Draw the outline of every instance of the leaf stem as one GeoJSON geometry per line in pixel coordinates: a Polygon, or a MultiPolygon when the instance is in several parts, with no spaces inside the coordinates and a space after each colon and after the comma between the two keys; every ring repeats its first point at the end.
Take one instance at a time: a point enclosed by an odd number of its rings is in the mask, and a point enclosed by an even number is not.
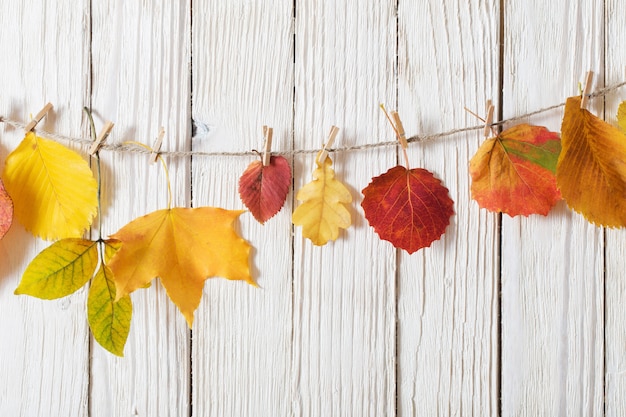
{"type": "MultiPolygon", "coordinates": [[[[168,191],[168,197],[167,210],[171,209],[172,198],[171,183],[168,169],[166,163],[161,155],[157,153],[157,157],[162,164],[165,173],[168,191]]],[[[142,147],[150,151],[153,151],[153,148],[145,144],[139,142],[133,141],[126,141],[122,144],[130,144],[142,147]]]]}
{"type": "MultiPolygon", "coordinates": [[[[97,178],[97,207],[98,229],[98,241],[102,240],[102,212],[101,195],[102,191],[101,170],[101,164],[99,154],[99,150],[95,151],[93,156],[96,160],[97,178]]],[[[88,118],[90,125],[91,136],[93,141],[96,142],[96,137],[95,124],[92,115],[91,111],[88,107],[84,107],[83,110],[86,114],[88,118]]]]}

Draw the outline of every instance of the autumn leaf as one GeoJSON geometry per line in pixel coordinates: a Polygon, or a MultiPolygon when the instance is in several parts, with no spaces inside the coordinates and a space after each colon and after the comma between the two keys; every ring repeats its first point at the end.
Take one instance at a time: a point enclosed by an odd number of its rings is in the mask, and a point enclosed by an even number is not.
{"type": "Polygon", "coordinates": [[[116,296],[118,300],[136,289],[144,286],[158,276],[170,299],[178,306],[191,328],[193,322],[194,312],[199,305],[205,280],[211,277],[222,277],[233,280],[243,280],[256,286],[250,274],[249,261],[250,245],[236,233],[233,227],[235,221],[242,212],[209,207],[192,208],[176,208],[156,211],[132,221],[110,237],[122,243],[120,250],[113,256],[109,266],[113,274],[116,285],[116,296]]]}
{"type": "Polygon", "coordinates": [[[559,158],[556,171],[557,183],[564,199],[570,208],[580,213],[589,221],[597,225],[612,227],[626,226],[626,155],[626,136],[617,128],[598,118],[585,109],[581,109],[581,96],[567,98],[562,126],[562,151],[559,158]]]}
{"type": "Polygon", "coordinates": [[[320,246],[324,245],[330,240],[336,240],[339,234],[339,228],[347,229],[351,223],[351,216],[345,205],[352,201],[352,197],[348,189],[340,182],[334,178],[335,175],[330,157],[326,157],[323,163],[319,162],[319,152],[316,161],[317,168],[313,172],[313,180],[298,191],[296,198],[304,203],[297,207],[293,214],[292,220],[294,224],[303,227],[303,236],[311,240],[313,244],[320,246]]]}
{"type": "Polygon", "coordinates": [[[68,238],[56,242],[38,254],[27,267],[14,294],[25,294],[44,299],[54,299],[70,295],[83,286],[93,275],[98,264],[98,257],[97,242],[74,238],[68,238]]]}
{"type": "Polygon", "coordinates": [[[283,156],[271,156],[268,166],[263,166],[262,161],[255,161],[250,164],[241,177],[239,181],[239,193],[242,201],[258,221],[262,224],[279,212],[283,205],[291,187],[291,170],[288,162],[283,156]]]}
{"type": "Polygon", "coordinates": [[[120,242],[108,240],[104,242],[104,261],[92,281],[89,291],[87,303],[87,316],[90,328],[96,341],[107,350],[116,355],[123,356],[124,347],[129,333],[132,314],[132,303],[129,295],[123,296],[116,302],[116,290],[112,272],[107,264],[113,255],[120,247],[120,242]]]}
{"type": "Polygon", "coordinates": [[[13,215],[13,203],[11,198],[5,189],[4,185],[2,181],[0,181],[0,239],[2,239],[9,229],[12,223],[13,215]]]}
{"type": "Polygon", "coordinates": [[[561,147],[559,136],[543,127],[520,124],[504,131],[497,136],[486,140],[480,147],[470,162],[470,172],[472,179],[471,191],[473,197],[481,207],[496,212],[504,212],[511,216],[537,214],[546,215],[561,197],[556,185],[555,169],[561,147]]]}
{"type": "Polygon", "coordinates": [[[49,240],[80,237],[90,225],[97,212],[97,184],[86,161],[75,152],[53,141],[41,138],[29,131],[21,143],[7,158],[3,175],[6,189],[13,199],[16,218],[30,231],[36,236],[49,240]]]}
{"type": "Polygon", "coordinates": [[[381,238],[390,242],[397,248],[405,249],[410,255],[421,248],[430,246],[432,242],[440,238],[449,224],[450,218],[453,214],[453,202],[448,195],[448,191],[432,173],[424,169],[416,168],[409,170],[402,166],[396,166],[380,176],[373,178],[371,182],[362,192],[364,196],[361,204],[364,210],[365,216],[371,225],[381,238]]]}
{"type": "Polygon", "coordinates": [[[625,134],[626,132],[626,101],[624,101],[619,105],[617,115],[618,124],[621,129],[625,134]]]}

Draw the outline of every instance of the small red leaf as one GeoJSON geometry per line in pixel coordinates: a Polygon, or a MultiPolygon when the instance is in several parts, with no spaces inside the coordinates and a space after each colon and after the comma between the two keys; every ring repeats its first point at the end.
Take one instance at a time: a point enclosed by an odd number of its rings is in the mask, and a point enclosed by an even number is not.
{"type": "Polygon", "coordinates": [[[291,170],[288,162],[283,156],[271,156],[269,165],[265,166],[259,161],[252,162],[242,175],[239,181],[239,190],[240,198],[256,219],[262,224],[280,211],[283,206],[291,186],[291,170]]]}
{"type": "Polygon", "coordinates": [[[0,240],[7,233],[12,223],[13,215],[13,203],[11,198],[4,188],[2,181],[0,181],[0,240]]]}
{"type": "Polygon", "coordinates": [[[432,242],[440,238],[449,224],[450,218],[453,214],[453,202],[448,195],[448,191],[432,173],[424,169],[419,168],[408,170],[402,166],[396,166],[380,176],[373,178],[371,183],[362,191],[364,198],[361,204],[364,210],[366,218],[381,238],[390,242],[396,247],[406,250],[410,254],[422,248],[430,246],[432,242]]]}

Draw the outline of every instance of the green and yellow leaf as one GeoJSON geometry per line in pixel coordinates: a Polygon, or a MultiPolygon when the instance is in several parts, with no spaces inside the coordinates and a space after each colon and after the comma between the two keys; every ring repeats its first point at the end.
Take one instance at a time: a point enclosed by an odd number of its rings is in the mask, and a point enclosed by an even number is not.
{"type": "Polygon", "coordinates": [[[38,254],[28,266],[14,294],[25,294],[44,299],[54,299],[70,295],[83,286],[93,275],[98,263],[97,242],[81,239],[72,238],[60,240],[38,254]]]}
{"type": "Polygon", "coordinates": [[[125,344],[129,333],[132,314],[132,304],[130,296],[125,296],[116,301],[116,290],[112,272],[107,264],[111,257],[119,250],[120,244],[116,241],[105,241],[105,248],[104,261],[92,281],[87,302],[87,312],[89,325],[96,341],[104,348],[115,355],[122,356],[125,344]]]}

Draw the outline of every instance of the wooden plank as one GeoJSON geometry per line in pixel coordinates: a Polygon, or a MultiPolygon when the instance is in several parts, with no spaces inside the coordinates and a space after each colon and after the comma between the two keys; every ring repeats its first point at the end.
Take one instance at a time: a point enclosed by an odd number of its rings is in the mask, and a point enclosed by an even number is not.
{"type": "MultiPolygon", "coordinates": [[[[431,171],[449,188],[451,197],[455,202],[455,214],[442,239],[412,255],[400,252],[398,355],[398,416],[437,415],[496,415],[498,403],[497,365],[498,357],[497,313],[498,309],[497,278],[497,216],[479,208],[471,199],[468,163],[483,139],[483,130],[450,136],[434,142],[410,145],[411,167],[422,167],[431,171]]],[[[430,134],[481,123],[464,111],[464,105],[484,116],[487,99],[498,103],[498,51],[500,11],[498,1],[474,2],[448,0],[441,2],[399,2],[399,108],[409,134],[430,134]]]]}
{"type": "MultiPolygon", "coordinates": [[[[290,375],[291,369],[292,302],[292,255],[290,217],[292,207],[288,196],[286,207],[262,226],[248,213],[241,214],[239,231],[253,246],[251,260],[253,275],[261,288],[255,288],[243,282],[231,282],[221,279],[208,280],[193,330],[193,413],[197,416],[269,416],[288,415],[291,408],[290,375]]],[[[291,0],[272,2],[254,2],[238,0],[226,2],[198,2],[193,8],[193,116],[197,126],[193,144],[194,151],[244,151],[263,149],[262,125],[274,128],[273,150],[290,150],[292,145],[293,105],[293,13],[291,0]]],[[[230,209],[246,209],[238,195],[238,180],[250,162],[258,157],[193,157],[193,206],[215,206],[230,209]]]]}
{"type": "MultiPolygon", "coordinates": [[[[338,240],[319,248],[302,236],[302,229],[296,226],[294,234],[294,293],[293,400],[293,415],[314,416],[346,415],[363,416],[394,415],[395,408],[395,252],[389,244],[380,240],[363,216],[360,191],[375,177],[395,165],[395,149],[385,149],[330,154],[337,178],[349,187],[353,197],[350,208],[354,226],[340,233],[338,240]]],[[[294,142],[297,148],[318,149],[327,140],[331,124],[341,129],[335,146],[347,146],[375,143],[385,137],[389,138],[391,131],[377,105],[382,101],[395,103],[394,67],[396,43],[395,2],[342,0],[333,2],[310,1],[296,2],[296,82],[294,142]]],[[[315,155],[308,154],[295,157],[295,191],[312,179],[315,155]]]]}
{"type": "MultiPolygon", "coordinates": [[[[0,369],[0,416],[62,415],[86,416],[88,396],[88,332],[85,315],[86,291],[82,290],[68,297],[52,301],[40,300],[27,296],[15,296],[13,293],[28,263],[50,243],[34,239],[16,220],[10,231],[0,243],[1,262],[0,267],[0,369]]],[[[55,106],[53,112],[39,124],[39,128],[75,136],[82,135],[82,106],[89,94],[88,40],[84,35],[84,16],[88,11],[89,1],[43,1],[1,2],[0,7],[0,47],[3,57],[0,61],[0,114],[16,120],[29,121],[29,114],[35,115],[49,100],[55,106]]],[[[0,156],[3,165],[7,154],[16,148],[25,132],[0,124],[1,137],[0,156]]]]}
{"type": "MultiPolygon", "coordinates": [[[[603,411],[603,340],[604,324],[603,237],[602,230],[587,223],[583,217],[568,210],[564,203],[559,203],[547,217],[511,218],[504,215],[502,229],[502,397],[503,416],[538,415],[601,415],[603,411]]],[[[596,85],[603,85],[603,26],[604,12],[601,1],[588,0],[569,4],[553,2],[519,0],[506,3],[504,90],[504,116],[513,116],[564,101],[566,97],[577,94],[577,83],[584,80],[585,72],[590,69],[598,73],[596,85]]],[[[547,126],[550,130],[560,131],[562,111],[557,110],[529,119],[531,123],[547,126]]],[[[602,100],[592,100],[590,110],[601,115],[602,100]]]]}
{"type": "MultiPolygon", "coordinates": [[[[116,143],[133,140],[152,145],[162,125],[166,130],[163,150],[188,150],[190,146],[189,80],[190,16],[190,2],[129,2],[122,0],[93,2],[92,16],[93,56],[93,89],[92,104],[101,126],[104,118],[116,123],[108,142],[116,143]]],[[[190,377],[190,351],[189,332],[182,315],[167,297],[159,282],[155,280],[151,288],[138,291],[132,295],[134,305],[133,320],[124,358],[113,357],[93,341],[90,416],[131,415],[153,416],[166,415],[189,415],[190,377]]],[[[167,187],[164,171],[160,164],[149,164],[149,155],[103,152],[103,232],[106,237],[134,219],[167,205],[167,187]]],[[[167,159],[173,194],[173,206],[189,206],[189,161],[185,159],[167,159]]]]}
{"type": "MultiPolygon", "coordinates": [[[[621,230],[606,229],[606,263],[605,292],[606,296],[605,349],[606,360],[605,381],[606,415],[616,417],[626,415],[626,336],[624,314],[624,300],[626,300],[626,281],[623,276],[626,269],[626,232],[621,230]]],[[[626,43],[626,30],[620,17],[626,15],[626,3],[618,0],[607,0],[606,5],[606,47],[606,86],[626,81],[626,51],[623,47],[626,43]]],[[[618,106],[626,97],[626,88],[622,88],[606,96],[605,111],[606,120],[612,123],[616,123],[616,114],[618,106]]]]}

